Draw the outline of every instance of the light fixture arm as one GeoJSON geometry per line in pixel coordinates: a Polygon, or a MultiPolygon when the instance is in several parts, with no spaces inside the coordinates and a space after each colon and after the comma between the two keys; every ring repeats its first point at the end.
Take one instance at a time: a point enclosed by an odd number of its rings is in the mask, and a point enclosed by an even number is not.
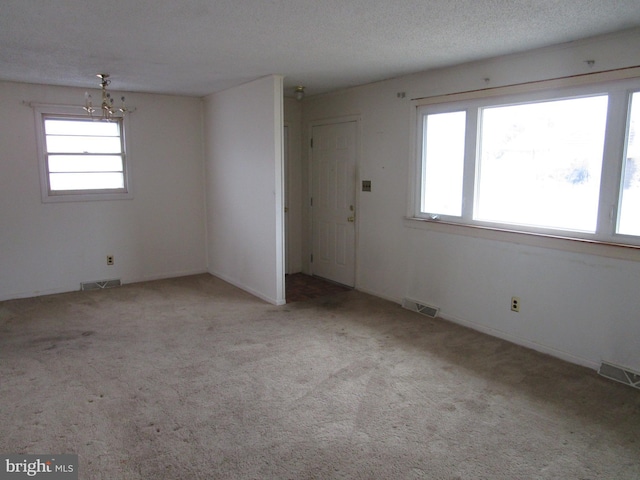
{"type": "MultiPolygon", "coordinates": [[[[125,104],[125,96],[121,97],[122,105],[118,108],[114,106],[114,101],[107,89],[111,81],[108,74],[97,74],[97,77],[100,78],[101,96],[102,94],[100,109],[102,113],[100,120],[109,121],[114,118],[122,117],[127,111],[125,104]]],[[[83,108],[91,118],[94,118],[93,114],[97,111],[97,108],[93,106],[91,95],[87,92],[85,92],[85,105],[83,108]]]]}

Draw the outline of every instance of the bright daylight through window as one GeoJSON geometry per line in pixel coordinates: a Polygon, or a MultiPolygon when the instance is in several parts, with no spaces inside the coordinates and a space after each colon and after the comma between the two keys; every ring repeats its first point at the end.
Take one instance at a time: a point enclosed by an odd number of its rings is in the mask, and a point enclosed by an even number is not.
{"type": "Polygon", "coordinates": [[[620,213],[618,221],[617,233],[640,236],[640,93],[633,93],[628,125],[625,161],[623,172],[620,213]]]}
{"type": "Polygon", "coordinates": [[[416,218],[534,233],[552,234],[611,243],[640,245],[640,225],[640,93],[629,92],[640,87],[638,80],[543,92],[506,96],[480,96],[449,103],[438,101],[417,106],[419,152],[416,218]]]}
{"type": "Polygon", "coordinates": [[[81,119],[51,118],[44,117],[44,121],[49,175],[49,186],[51,191],[114,190],[123,191],[124,187],[123,152],[120,134],[120,122],[116,121],[106,122],[81,119]]]}
{"type": "Polygon", "coordinates": [[[593,97],[500,107],[484,108],[481,112],[481,130],[475,219],[492,222],[556,228],[580,231],[595,232],[596,226],[607,108],[607,96],[593,97]]]}
{"type": "Polygon", "coordinates": [[[40,156],[42,179],[43,201],[97,200],[102,199],[130,198],[129,194],[123,118],[115,118],[108,121],[97,120],[64,111],[59,112],[53,107],[36,111],[40,141],[40,156]]]}
{"type": "Polygon", "coordinates": [[[427,115],[424,122],[424,141],[425,161],[423,167],[423,176],[424,194],[422,198],[422,207],[423,211],[456,216],[461,215],[463,178],[465,126],[466,116],[465,112],[451,112],[427,115]]]}

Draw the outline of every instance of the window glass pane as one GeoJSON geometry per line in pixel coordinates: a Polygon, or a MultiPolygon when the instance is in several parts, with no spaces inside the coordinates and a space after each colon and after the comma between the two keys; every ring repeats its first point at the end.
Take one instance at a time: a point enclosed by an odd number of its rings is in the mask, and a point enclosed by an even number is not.
{"type": "Polygon", "coordinates": [[[465,135],[466,111],[444,113],[424,115],[423,152],[423,169],[422,212],[455,216],[461,216],[462,210],[462,196],[465,135]]]}
{"type": "Polygon", "coordinates": [[[104,155],[100,156],[92,155],[49,155],[49,172],[123,172],[122,157],[118,156],[110,156],[104,155]]]}
{"type": "Polygon", "coordinates": [[[52,173],[49,175],[50,181],[50,190],[55,191],[89,190],[94,189],[124,189],[124,181],[122,173],[52,173]]]}
{"type": "Polygon", "coordinates": [[[640,93],[636,92],[632,96],[631,110],[629,116],[629,121],[627,138],[626,153],[622,183],[620,209],[617,233],[632,235],[640,236],[640,93]]]}
{"type": "Polygon", "coordinates": [[[597,219],[608,97],[602,96],[487,108],[482,109],[481,123],[480,154],[476,185],[476,206],[473,219],[485,221],[590,232],[595,232],[597,219]]]}
{"type": "Polygon", "coordinates": [[[45,133],[48,135],[69,135],[92,136],[119,136],[119,122],[110,122],[86,120],[62,119],[55,119],[47,118],[44,123],[45,127],[45,133]]]}
{"type": "Polygon", "coordinates": [[[119,137],[102,137],[80,136],[54,136],[46,135],[46,141],[47,151],[51,153],[121,153],[121,143],[119,137]]]}

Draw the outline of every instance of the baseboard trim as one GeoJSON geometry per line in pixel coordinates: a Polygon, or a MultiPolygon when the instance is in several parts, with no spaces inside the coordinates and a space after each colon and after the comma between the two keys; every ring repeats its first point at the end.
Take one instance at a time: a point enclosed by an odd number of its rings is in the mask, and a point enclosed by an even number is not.
{"type": "MultiPolygon", "coordinates": [[[[0,296],[0,301],[29,298],[66,293],[73,292],[82,290],[78,286],[85,282],[84,279],[64,287],[60,287],[49,289],[13,293],[6,295],[0,296]]],[[[185,270],[177,272],[164,273],[131,278],[122,277],[121,282],[123,286],[127,284],[181,277],[209,273],[206,269],[195,269],[191,270],[185,270]]],[[[96,280],[87,280],[91,282],[96,280]]]]}
{"type": "Polygon", "coordinates": [[[440,312],[439,317],[445,320],[486,334],[495,337],[508,341],[514,344],[519,345],[562,360],[571,363],[586,367],[593,370],[597,371],[600,365],[599,363],[550,347],[513,335],[507,333],[484,325],[469,321],[463,320],[445,313],[440,312]]]}
{"type": "Polygon", "coordinates": [[[124,279],[122,284],[136,283],[148,281],[161,280],[202,274],[209,273],[207,269],[195,269],[193,270],[187,270],[176,272],[164,273],[146,276],[140,278],[132,279],[124,279]]]}
{"type": "Polygon", "coordinates": [[[397,304],[401,306],[403,301],[402,298],[390,296],[391,295],[386,295],[376,291],[365,288],[361,288],[357,284],[354,290],[370,295],[392,302],[397,304]]]}

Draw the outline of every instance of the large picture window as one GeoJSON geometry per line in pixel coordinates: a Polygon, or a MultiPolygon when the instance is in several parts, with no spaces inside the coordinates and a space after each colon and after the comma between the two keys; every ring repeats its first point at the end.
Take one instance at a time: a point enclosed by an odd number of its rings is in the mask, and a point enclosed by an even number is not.
{"type": "Polygon", "coordinates": [[[82,115],[37,109],[36,115],[39,129],[43,201],[95,200],[100,199],[130,198],[124,131],[124,118],[116,118],[109,121],[95,120],[82,115]]]}
{"type": "Polygon", "coordinates": [[[545,92],[540,90],[510,96],[490,95],[459,101],[417,105],[418,159],[418,179],[414,217],[438,221],[623,244],[638,245],[640,238],[640,94],[633,91],[640,88],[640,81],[624,81],[601,85],[545,92]]]}

